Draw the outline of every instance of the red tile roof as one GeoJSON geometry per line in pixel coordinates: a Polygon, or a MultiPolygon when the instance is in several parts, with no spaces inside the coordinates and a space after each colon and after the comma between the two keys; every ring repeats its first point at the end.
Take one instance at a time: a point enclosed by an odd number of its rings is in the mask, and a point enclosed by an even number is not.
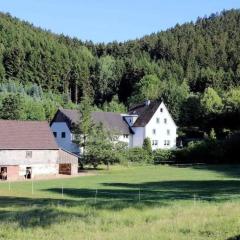
{"type": "Polygon", "coordinates": [[[42,121],[28,121],[6,120],[0,120],[0,150],[15,149],[45,150],[49,150],[58,149],[55,139],[49,126],[48,122],[42,121]]]}

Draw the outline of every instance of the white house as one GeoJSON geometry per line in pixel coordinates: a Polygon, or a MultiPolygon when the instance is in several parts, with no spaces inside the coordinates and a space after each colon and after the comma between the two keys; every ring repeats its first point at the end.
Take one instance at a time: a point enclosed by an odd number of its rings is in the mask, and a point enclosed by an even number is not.
{"type": "Polygon", "coordinates": [[[53,136],[50,128],[48,122],[40,121],[27,121],[5,120],[0,120],[0,179],[22,179],[25,177],[30,178],[42,175],[55,175],[59,173],[68,174],[77,174],[78,170],[78,156],[75,155],[59,148],[53,136]]]}
{"type": "MultiPolygon", "coordinates": [[[[50,125],[57,142],[60,147],[76,154],[80,154],[80,149],[78,145],[74,141],[74,136],[73,129],[75,125],[79,122],[81,116],[78,110],[63,109],[59,109],[56,113],[50,125]]],[[[118,113],[106,112],[93,112],[91,113],[93,123],[97,124],[102,123],[104,128],[115,133],[117,136],[119,141],[125,142],[129,147],[129,139],[133,132],[124,119],[122,115],[118,113]]]]}
{"type": "Polygon", "coordinates": [[[143,103],[134,106],[130,108],[128,115],[125,115],[125,118],[132,129],[134,133],[132,136],[132,140],[131,147],[141,147],[145,138],[149,138],[151,141],[153,150],[160,149],[172,149],[176,147],[177,127],[175,123],[168,110],[163,102],[151,101],[148,100],[143,103]]]}
{"type": "MultiPolygon", "coordinates": [[[[160,149],[172,149],[176,147],[177,127],[174,121],[163,102],[153,101],[152,102],[148,100],[143,103],[134,106],[130,108],[128,113],[124,114],[108,112],[92,112],[92,121],[97,124],[101,122],[106,129],[112,131],[118,135],[118,140],[127,143],[129,148],[136,147],[141,147],[145,138],[150,138],[153,150],[160,149]]],[[[61,148],[76,154],[80,154],[80,148],[74,142],[73,126],[79,122],[81,116],[78,110],[63,109],[59,109],[51,122],[51,128],[58,144],[61,148]]]]}

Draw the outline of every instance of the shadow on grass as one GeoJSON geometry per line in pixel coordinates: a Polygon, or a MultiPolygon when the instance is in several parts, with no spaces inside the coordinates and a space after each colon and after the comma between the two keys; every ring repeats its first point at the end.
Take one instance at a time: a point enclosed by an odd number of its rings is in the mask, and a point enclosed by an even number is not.
{"type": "MultiPolygon", "coordinates": [[[[0,224],[6,223],[8,225],[12,223],[15,225],[16,223],[21,228],[33,228],[37,227],[48,228],[53,224],[63,223],[69,221],[82,220],[80,221],[88,222],[90,218],[95,217],[93,216],[97,215],[96,209],[112,210],[117,211],[129,207],[134,207],[141,210],[147,207],[153,207],[157,203],[152,203],[134,202],[131,200],[124,201],[123,199],[116,201],[109,201],[110,199],[101,200],[101,193],[96,200],[92,195],[85,195],[84,194],[85,198],[76,200],[72,199],[61,199],[39,198],[38,199],[32,198],[13,197],[5,196],[0,197],[0,224]],[[71,209],[68,207],[76,207],[76,209],[72,208],[71,209]]],[[[64,194],[69,194],[71,193],[66,191],[64,194]]],[[[58,189],[55,190],[58,192],[58,189]]]]}
{"type": "Polygon", "coordinates": [[[240,178],[240,164],[224,165],[218,164],[220,165],[197,165],[190,167],[197,170],[205,170],[212,171],[218,173],[224,174],[227,177],[236,178],[240,178]]]}
{"type": "Polygon", "coordinates": [[[238,236],[231,237],[225,240],[240,240],[240,235],[236,235],[238,236]]]}
{"type": "MultiPolygon", "coordinates": [[[[156,202],[163,205],[169,205],[171,201],[178,200],[191,200],[195,198],[208,201],[224,201],[240,197],[240,181],[236,180],[207,180],[205,181],[163,181],[159,182],[131,183],[103,183],[101,184],[108,188],[96,190],[72,188],[68,188],[64,189],[64,194],[69,197],[73,198],[84,199],[97,198],[98,200],[117,201],[128,201],[133,204],[139,202],[139,200],[145,203],[156,202]]],[[[46,190],[52,192],[61,194],[62,188],[52,188],[46,190]]]]}
{"type": "Polygon", "coordinates": [[[81,218],[83,219],[87,217],[86,215],[78,213],[70,213],[63,210],[65,206],[78,206],[80,202],[72,200],[49,199],[45,198],[36,199],[32,198],[12,197],[0,197],[0,222],[9,224],[13,223],[17,223],[21,228],[48,227],[53,224],[67,221],[73,218],[81,218]]]}

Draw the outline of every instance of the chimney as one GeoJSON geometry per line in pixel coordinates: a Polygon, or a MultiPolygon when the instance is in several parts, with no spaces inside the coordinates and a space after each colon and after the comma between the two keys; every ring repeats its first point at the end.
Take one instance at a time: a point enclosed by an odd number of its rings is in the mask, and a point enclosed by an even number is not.
{"type": "Polygon", "coordinates": [[[148,106],[150,105],[151,101],[147,99],[146,101],[145,99],[145,105],[148,106]]]}

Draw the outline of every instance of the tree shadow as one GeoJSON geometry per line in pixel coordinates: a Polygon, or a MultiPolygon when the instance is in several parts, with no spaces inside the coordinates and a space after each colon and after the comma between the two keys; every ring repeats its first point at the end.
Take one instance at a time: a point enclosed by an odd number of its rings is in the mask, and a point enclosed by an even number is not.
{"type": "MultiPolygon", "coordinates": [[[[233,199],[240,196],[240,181],[236,180],[208,180],[204,181],[166,181],[156,182],[134,183],[102,183],[102,186],[109,187],[97,190],[70,188],[64,189],[64,194],[72,198],[89,199],[97,199],[97,201],[110,201],[129,202],[133,205],[139,202],[144,202],[145,206],[152,204],[168,205],[177,200],[191,200],[196,198],[207,201],[213,201],[218,202],[233,199]]],[[[61,193],[61,188],[53,188],[47,190],[56,193],[61,193]]],[[[106,205],[103,204],[101,207],[115,210],[116,206],[106,205]]]]}
{"type": "Polygon", "coordinates": [[[225,239],[228,240],[240,240],[240,235],[238,235],[225,239]]]}
{"type": "Polygon", "coordinates": [[[220,165],[195,165],[190,168],[192,168],[198,170],[205,170],[212,171],[218,173],[224,174],[227,177],[236,178],[240,178],[240,164],[232,164],[227,165],[223,164],[224,165],[218,164],[220,165]]]}
{"type": "Polygon", "coordinates": [[[63,211],[63,207],[70,206],[77,206],[80,204],[78,201],[70,200],[53,199],[45,198],[38,199],[30,198],[8,197],[3,196],[5,197],[0,197],[0,219],[1,223],[4,222],[9,223],[13,222],[18,224],[22,228],[28,228],[41,227],[45,228],[50,226],[53,224],[68,221],[74,217],[84,219],[88,216],[81,213],[71,213],[63,211]]]}

